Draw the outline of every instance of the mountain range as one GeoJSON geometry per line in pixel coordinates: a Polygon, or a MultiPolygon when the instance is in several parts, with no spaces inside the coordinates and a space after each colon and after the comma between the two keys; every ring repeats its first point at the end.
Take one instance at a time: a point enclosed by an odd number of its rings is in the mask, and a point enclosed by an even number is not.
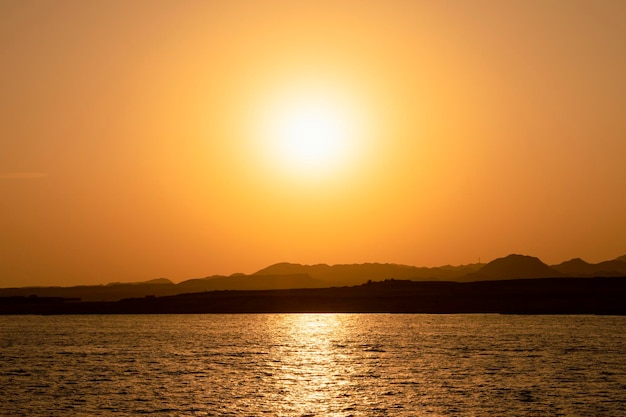
{"type": "Polygon", "coordinates": [[[505,257],[496,259],[486,264],[478,263],[459,266],[421,267],[393,264],[367,263],[363,264],[317,265],[305,265],[289,263],[280,263],[269,266],[249,275],[235,274],[228,276],[214,276],[192,279],[176,283],[164,278],[132,283],[113,283],[105,285],[62,287],[29,287],[0,289],[0,297],[58,297],[91,301],[114,301],[126,298],[153,296],[163,296],[211,291],[238,290],[265,290],[339,287],[360,285],[365,283],[388,280],[437,281],[465,282],[539,278],[626,277],[626,255],[613,260],[592,264],[578,258],[567,261],[557,265],[547,265],[537,257],[513,254],[505,257]]]}

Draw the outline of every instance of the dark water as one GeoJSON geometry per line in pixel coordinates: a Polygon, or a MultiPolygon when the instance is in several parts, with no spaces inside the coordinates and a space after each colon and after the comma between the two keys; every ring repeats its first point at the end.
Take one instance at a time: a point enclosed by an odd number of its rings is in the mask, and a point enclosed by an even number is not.
{"type": "Polygon", "coordinates": [[[626,317],[554,316],[331,314],[293,314],[283,315],[39,316],[0,317],[0,415],[49,416],[134,415],[262,416],[410,416],[433,415],[477,416],[626,416],[626,317]]]}

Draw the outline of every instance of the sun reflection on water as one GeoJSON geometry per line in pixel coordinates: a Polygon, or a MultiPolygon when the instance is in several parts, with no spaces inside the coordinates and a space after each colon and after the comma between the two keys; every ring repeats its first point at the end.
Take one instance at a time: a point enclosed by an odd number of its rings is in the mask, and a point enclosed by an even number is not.
{"type": "MultiPolygon", "coordinates": [[[[355,372],[349,353],[344,348],[354,340],[353,328],[343,321],[343,316],[334,314],[299,314],[280,316],[281,324],[289,339],[286,343],[276,346],[278,355],[274,358],[279,358],[274,373],[277,392],[281,397],[277,404],[282,404],[281,413],[288,415],[344,415],[352,408],[345,401],[355,394],[351,385],[351,377],[355,372]]],[[[353,400],[356,406],[356,396],[353,400]]]]}

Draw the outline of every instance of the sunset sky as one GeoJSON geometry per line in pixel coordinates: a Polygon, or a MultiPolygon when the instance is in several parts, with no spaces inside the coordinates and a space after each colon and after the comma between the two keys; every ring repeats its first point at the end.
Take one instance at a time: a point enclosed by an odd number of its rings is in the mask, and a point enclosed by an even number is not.
{"type": "Polygon", "coordinates": [[[578,257],[594,263],[626,254],[626,1],[480,1],[238,1],[91,1],[1,0],[0,13],[0,286],[91,284],[167,277],[175,281],[216,274],[250,273],[279,261],[309,264],[378,262],[428,266],[485,262],[514,252],[536,256],[551,264],[578,257]]]}

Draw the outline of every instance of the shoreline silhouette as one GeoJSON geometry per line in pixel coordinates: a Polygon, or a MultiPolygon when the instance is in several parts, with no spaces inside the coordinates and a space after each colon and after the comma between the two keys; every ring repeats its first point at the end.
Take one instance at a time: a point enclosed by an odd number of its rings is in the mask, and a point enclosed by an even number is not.
{"type": "Polygon", "coordinates": [[[147,296],[106,302],[88,301],[58,297],[0,297],[0,314],[6,315],[31,314],[50,315],[65,314],[195,314],[218,313],[434,313],[442,314],[467,313],[534,314],[585,314],[626,315],[626,277],[599,277],[595,278],[544,278],[465,282],[389,280],[368,283],[351,287],[242,291],[211,291],[159,297],[147,296]]]}

